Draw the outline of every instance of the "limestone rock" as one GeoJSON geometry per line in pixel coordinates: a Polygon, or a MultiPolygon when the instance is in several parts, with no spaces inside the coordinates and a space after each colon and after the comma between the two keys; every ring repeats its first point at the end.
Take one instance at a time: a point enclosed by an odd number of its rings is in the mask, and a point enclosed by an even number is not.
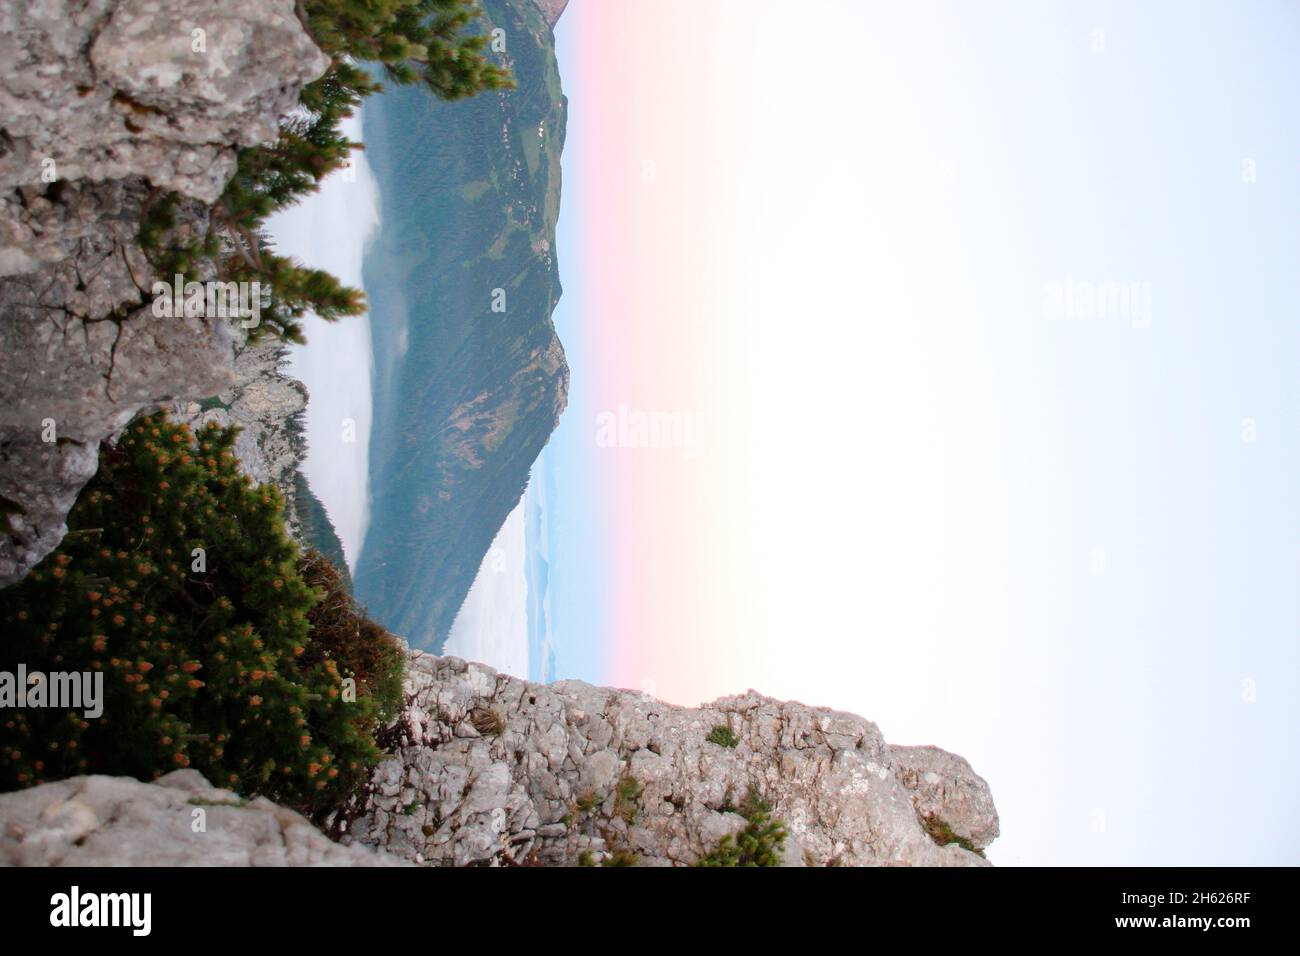
{"type": "Polygon", "coordinates": [[[78,777],[0,796],[0,865],[523,865],[573,865],[585,858],[597,863],[615,853],[633,854],[641,866],[690,865],[747,825],[737,809],[752,787],[790,832],[782,854],[783,865],[984,866],[984,858],[957,845],[937,846],[920,822],[932,813],[981,850],[998,834],[998,819],[987,785],[963,759],[933,747],[890,747],[873,723],[850,714],[767,698],[751,691],[698,708],[674,707],[637,692],[600,688],[571,680],[543,686],[500,674],[488,666],[412,651],[409,655],[405,710],[380,736],[391,755],[376,768],[365,795],[336,823],[344,842],[335,845],[301,816],[262,798],[247,801],[213,786],[194,770],[172,772],[153,784],[118,777],[78,777]],[[737,741],[733,748],[706,739],[715,726],[729,726],[737,741]]]}
{"type": "Polygon", "coordinates": [[[261,798],[245,802],[231,792],[214,788],[195,770],[179,770],[151,784],[125,777],[83,776],[0,795],[0,866],[380,866],[403,865],[396,857],[361,847],[334,844],[301,815],[261,798]]]}
{"type": "Polygon", "coordinates": [[[954,844],[940,847],[925,833],[919,814],[937,812],[960,834],[982,848],[999,830],[988,786],[962,759],[933,748],[893,748],[885,743],[876,725],[855,715],[766,698],[752,691],[698,708],[674,707],[637,692],[597,688],[575,680],[543,685],[522,681],[479,664],[412,651],[408,664],[406,709],[383,737],[392,753],[373,774],[369,793],[350,821],[348,840],[384,848],[406,859],[427,864],[575,864],[585,852],[595,860],[619,850],[636,854],[643,865],[689,865],[746,824],[735,810],[753,787],[790,831],[783,859],[790,865],[987,865],[981,857],[954,844]],[[712,729],[727,726],[738,740],[734,748],[707,741],[712,729]]]}
{"type": "Polygon", "coordinates": [[[324,73],[329,60],[313,45],[298,21],[290,0],[48,0],[3,0],[0,4],[0,114],[5,117],[5,137],[0,148],[0,190],[41,182],[46,169],[62,180],[104,180],[138,176],[157,187],[209,202],[216,200],[233,171],[237,148],[275,139],[277,120],[296,106],[300,87],[324,73]]]}
{"type": "Polygon", "coordinates": [[[932,746],[906,747],[890,747],[891,763],[895,776],[911,794],[913,802],[919,817],[936,817],[946,823],[954,833],[969,840],[977,847],[985,848],[999,836],[999,822],[987,783],[976,774],[965,759],[932,746]]]}
{"type": "Polygon", "coordinates": [[[306,450],[298,422],[308,404],[307,388],[283,369],[288,349],[278,338],[268,336],[257,342],[238,346],[233,366],[234,382],[207,401],[174,403],[168,410],[173,420],[187,422],[195,430],[212,421],[223,427],[240,426],[234,450],[242,469],[255,483],[274,485],[285,498],[284,514],[287,532],[296,539],[301,539],[295,503],[297,473],[306,450]]]}
{"type": "Polygon", "coordinates": [[[105,183],[67,183],[53,193],[24,187],[14,193],[52,239],[56,258],[37,272],[0,278],[0,353],[5,359],[0,384],[0,587],[16,580],[58,544],[66,530],[64,521],[81,487],[96,473],[100,441],[122,428],[141,408],[192,394],[213,394],[231,383],[231,339],[224,320],[155,318],[148,283],[150,268],[134,239],[147,190],[138,180],[105,183]]]}
{"type": "MultiPolygon", "coordinates": [[[[231,365],[236,331],[218,318],[158,318],[151,313],[154,270],[136,241],[143,212],[166,191],[190,196],[177,211],[181,239],[208,228],[206,203],[218,198],[234,167],[238,148],[275,138],[279,118],[295,106],[302,86],[323,73],[329,61],[308,38],[287,0],[46,0],[40,3],[0,1],[0,294],[0,587],[17,581],[61,541],[75,496],[96,470],[99,444],[141,411],[171,402],[217,395],[237,384],[231,365]]],[[[207,280],[201,266],[186,280],[207,280]]]]}

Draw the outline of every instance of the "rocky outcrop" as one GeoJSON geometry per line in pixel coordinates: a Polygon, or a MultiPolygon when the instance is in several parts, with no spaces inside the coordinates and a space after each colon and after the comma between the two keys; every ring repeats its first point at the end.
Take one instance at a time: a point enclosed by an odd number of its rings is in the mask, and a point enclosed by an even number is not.
{"type": "Polygon", "coordinates": [[[999,834],[999,821],[989,788],[964,759],[932,746],[891,746],[891,764],[895,777],[909,793],[918,816],[924,820],[943,821],[954,834],[981,848],[989,845],[999,834]]]}
{"type": "Polygon", "coordinates": [[[788,865],[986,865],[982,857],[956,844],[940,846],[927,834],[926,817],[938,820],[979,850],[998,834],[998,819],[987,785],[963,759],[932,747],[891,747],[873,723],[851,714],[769,699],[751,691],[698,708],[674,707],[637,692],[599,688],[571,680],[543,686],[507,676],[481,664],[412,652],[408,667],[406,708],[386,737],[392,753],[375,771],[367,798],[348,828],[348,841],[381,847],[408,860],[429,865],[576,864],[582,857],[596,863],[615,853],[634,854],[642,865],[690,865],[747,824],[736,809],[752,789],[771,805],[790,833],[782,858],[788,865]],[[736,745],[709,741],[715,728],[727,728],[736,745]]]}
{"type": "Polygon", "coordinates": [[[0,796],[0,866],[387,866],[403,864],[398,858],[358,846],[345,846],[332,842],[302,816],[261,797],[247,802],[231,792],[214,788],[195,770],[178,770],[151,784],[124,777],[90,776],[74,778],[0,796]]]}
{"type": "Polygon", "coordinates": [[[873,723],[851,714],[767,698],[751,691],[697,708],[674,707],[641,693],[566,681],[543,686],[498,673],[485,665],[410,652],[405,708],[381,737],[390,754],[375,770],[368,791],[336,826],[343,842],[333,843],[302,816],[261,797],[249,800],[211,785],[195,770],[175,771],[150,784],[123,777],[84,776],[0,795],[0,865],[254,865],[579,865],[610,860],[660,866],[693,864],[747,824],[740,810],[750,792],[763,798],[789,833],[781,858],[784,865],[988,866],[980,853],[998,834],[998,817],[987,785],[962,758],[932,747],[890,747],[873,723]],[[930,833],[953,840],[941,847],[930,833]]]}
{"type": "Polygon", "coordinates": [[[140,176],[159,188],[211,202],[217,199],[234,169],[237,149],[276,138],[278,118],[296,106],[301,86],[324,73],[329,61],[305,35],[290,0],[57,0],[0,2],[0,108],[5,135],[0,155],[0,191],[42,181],[42,171],[50,168],[58,179],[100,181],[140,176]]]}
{"type": "Polygon", "coordinates": [[[99,442],[121,428],[143,407],[185,395],[214,393],[230,385],[231,340],[223,319],[164,319],[153,317],[147,284],[153,272],[134,238],[148,187],[137,179],[104,183],[57,183],[54,188],[23,187],[13,193],[28,222],[40,222],[45,237],[57,232],[58,261],[27,274],[0,279],[0,351],[5,365],[0,380],[0,517],[0,586],[16,580],[58,544],[66,530],[64,521],[80,489],[96,473],[99,442]]]}
{"type": "Polygon", "coordinates": [[[242,469],[255,483],[274,485],[285,498],[284,512],[287,532],[296,539],[301,539],[295,498],[298,472],[305,450],[299,419],[307,407],[308,395],[306,385],[284,372],[287,350],[283,342],[273,337],[266,337],[256,342],[238,347],[233,367],[234,381],[230,387],[204,401],[175,403],[169,410],[173,419],[186,422],[196,429],[212,421],[223,427],[240,426],[234,450],[242,469]]]}
{"type": "Polygon", "coordinates": [[[193,198],[180,208],[180,228],[206,228],[204,202],[216,199],[233,170],[237,148],[274,138],[279,117],[296,104],[301,86],[322,73],[329,63],[301,29],[289,0],[235,0],[217,5],[196,0],[58,0],[36,4],[0,0],[0,356],[0,587],[15,581],[58,544],[66,530],[64,520],[78,492],[96,470],[98,445],[143,409],[180,399],[214,395],[233,386],[231,332],[221,318],[157,318],[151,313],[153,269],[136,241],[142,212],[168,190],[193,198]]]}

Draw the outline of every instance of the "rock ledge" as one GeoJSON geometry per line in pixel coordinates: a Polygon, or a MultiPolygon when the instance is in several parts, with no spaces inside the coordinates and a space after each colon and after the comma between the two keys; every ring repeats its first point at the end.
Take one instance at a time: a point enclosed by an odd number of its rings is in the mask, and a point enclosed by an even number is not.
{"type": "Polygon", "coordinates": [[[0,866],[385,866],[402,864],[396,858],[361,847],[347,847],[331,841],[302,816],[261,797],[246,802],[233,793],[212,787],[196,770],[178,770],[151,784],[124,777],[82,776],[0,796],[0,866]],[[195,832],[200,818],[204,829],[195,832]]]}
{"type": "Polygon", "coordinates": [[[415,863],[460,865],[574,865],[586,853],[595,861],[617,851],[635,853],[643,865],[690,865],[746,823],[734,809],[754,787],[790,831],[783,860],[789,865],[988,865],[981,856],[955,845],[937,846],[920,821],[933,814],[976,848],[986,847],[998,834],[998,817],[987,785],[962,758],[932,747],[890,747],[872,722],[850,714],[767,698],[752,691],[696,708],[673,707],[641,693],[595,687],[572,680],[543,686],[498,673],[488,666],[412,651],[408,663],[407,706],[387,735],[392,754],[374,773],[368,798],[349,828],[348,841],[381,847],[415,863]],[[728,727],[737,740],[733,748],[708,741],[714,727],[728,727]]]}

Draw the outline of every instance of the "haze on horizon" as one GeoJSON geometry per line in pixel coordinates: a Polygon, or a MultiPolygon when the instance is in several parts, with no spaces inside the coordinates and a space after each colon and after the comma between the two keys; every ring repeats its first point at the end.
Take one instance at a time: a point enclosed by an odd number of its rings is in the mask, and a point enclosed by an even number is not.
{"type": "Polygon", "coordinates": [[[560,674],[646,690],[687,705],[747,688],[866,715],[895,743],[934,743],[966,757],[991,784],[1004,826],[989,855],[995,863],[1246,864],[1300,861],[1300,830],[1291,811],[1300,778],[1294,735],[1298,720],[1300,468],[1298,349],[1300,138],[1293,93],[1300,88],[1300,7],[1286,3],[907,3],[747,0],[573,0],[556,29],[569,111],[558,255],[565,292],[555,316],[574,373],[569,408],[548,448],[563,476],[552,514],[561,533],[551,586],[564,621],[560,674]],[[622,407],[697,414],[709,425],[703,453],[596,444],[598,418],[622,407]]]}

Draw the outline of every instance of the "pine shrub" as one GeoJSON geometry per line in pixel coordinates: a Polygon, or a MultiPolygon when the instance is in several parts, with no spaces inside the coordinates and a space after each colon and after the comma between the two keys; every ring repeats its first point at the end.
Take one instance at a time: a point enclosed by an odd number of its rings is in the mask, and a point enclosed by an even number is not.
{"type": "Polygon", "coordinates": [[[298,560],[298,571],[305,583],[318,593],[318,601],[308,613],[310,639],[299,665],[314,666],[333,659],[341,675],[356,681],[360,696],[365,696],[374,701],[378,725],[387,724],[396,717],[403,703],[402,683],[405,655],[402,646],[390,633],[363,613],[350,593],[343,572],[313,548],[305,552],[298,560]]]}
{"type": "Polygon", "coordinates": [[[102,450],[99,470],[69,514],[67,537],[22,582],[0,592],[4,669],[103,673],[103,716],[47,707],[0,711],[0,788],[8,790],[84,773],[125,774],[148,780],[179,767],[195,767],[220,786],[248,795],[263,794],[321,820],[359,789],[379,755],[372,736],[391,689],[386,652],[359,651],[335,634],[315,645],[309,628],[319,595],[299,572],[297,546],[285,535],[280,493],[241,474],[234,452],[236,429],[209,425],[196,433],[157,414],[134,421],[115,446],[102,450]],[[365,674],[353,701],[338,657],[365,674]]]}
{"type": "Polygon", "coordinates": [[[257,282],[272,293],[249,337],[253,340],[270,333],[289,341],[303,342],[300,320],[310,312],[328,321],[363,313],[366,307],[364,295],[323,270],[308,268],[298,260],[277,254],[262,227],[268,217],[314,192],[325,177],[348,164],[357,145],[343,134],[340,124],[365,97],[383,88],[377,74],[398,85],[420,85],[440,99],[457,100],[487,90],[507,89],[515,86],[507,70],[490,61],[485,53],[488,35],[469,30],[483,11],[473,0],[300,0],[295,9],[310,36],[332,61],[327,73],[301,90],[300,109],[282,120],[276,142],[244,148],[238,154],[236,172],[211,210],[211,230],[201,238],[183,240],[175,233],[171,213],[177,198],[169,195],[156,201],[140,225],[139,240],[161,278],[170,282],[174,273],[187,274],[203,260],[211,264],[221,281],[257,282]]]}
{"type": "Polygon", "coordinates": [[[696,865],[702,867],[774,867],[780,865],[780,856],[787,834],[782,823],[771,819],[771,808],[755,790],[751,789],[741,808],[741,813],[747,818],[747,826],[734,837],[725,835],[714,850],[700,859],[696,865]]]}

